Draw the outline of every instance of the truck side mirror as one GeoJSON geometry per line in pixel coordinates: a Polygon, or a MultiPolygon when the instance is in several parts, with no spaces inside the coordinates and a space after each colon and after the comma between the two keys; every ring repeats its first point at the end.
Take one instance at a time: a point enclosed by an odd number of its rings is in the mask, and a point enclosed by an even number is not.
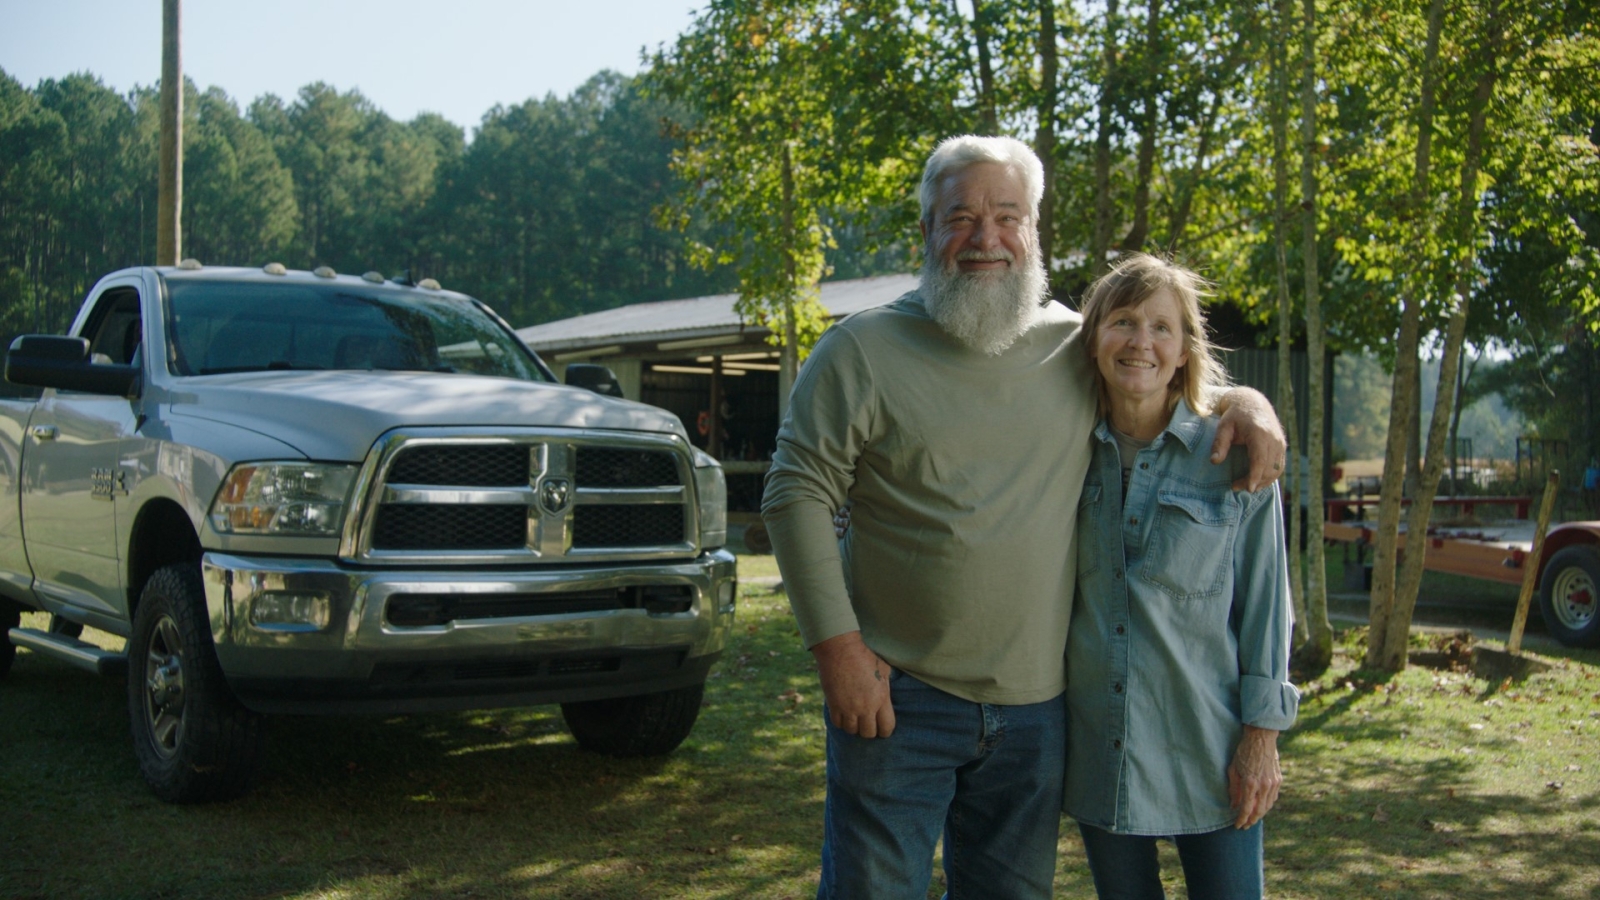
{"type": "Polygon", "coordinates": [[[88,339],[50,335],[22,335],[12,342],[5,359],[5,378],[15,384],[133,398],[139,393],[141,366],[95,363],[90,360],[88,339]]]}
{"type": "Polygon", "coordinates": [[[619,382],[614,373],[606,366],[588,363],[573,363],[567,365],[565,375],[567,385],[584,388],[603,395],[620,398],[624,396],[619,382]]]}

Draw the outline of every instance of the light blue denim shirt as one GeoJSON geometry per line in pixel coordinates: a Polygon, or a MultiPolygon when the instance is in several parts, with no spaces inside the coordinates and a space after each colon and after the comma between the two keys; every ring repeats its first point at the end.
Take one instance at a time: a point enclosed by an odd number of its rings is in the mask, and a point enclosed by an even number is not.
{"type": "Polygon", "coordinates": [[[1210,832],[1233,823],[1226,771],[1245,724],[1282,731],[1294,724],[1300,697],[1287,672],[1292,619],[1281,506],[1275,485],[1254,493],[1232,491],[1231,483],[1244,458],[1240,448],[1220,466],[1208,459],[1218,420],[1197,415],[1180,401],[1167,428],[1135,458],[1124,500],[1117,443],[1104,420],[1096,429],[1093,460],[1082,493],[1078,521],[1078,592],[1067,643],[1069,728],[1065,812],[1084,823],[1131,835],[1168,835],[1210,832]]]}

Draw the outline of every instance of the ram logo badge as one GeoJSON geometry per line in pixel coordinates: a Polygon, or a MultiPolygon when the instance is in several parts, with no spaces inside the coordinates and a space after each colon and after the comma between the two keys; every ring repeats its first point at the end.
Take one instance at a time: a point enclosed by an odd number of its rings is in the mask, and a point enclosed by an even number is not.
{"type": "Polygon", "coordinates": [[[539,494],[540,504],[545,511],[552,515],[559,515],[564,512],[570,503],[572,491],[570,482],[562,478],[551,478],[543,481],[540,487],[539,494]]]}

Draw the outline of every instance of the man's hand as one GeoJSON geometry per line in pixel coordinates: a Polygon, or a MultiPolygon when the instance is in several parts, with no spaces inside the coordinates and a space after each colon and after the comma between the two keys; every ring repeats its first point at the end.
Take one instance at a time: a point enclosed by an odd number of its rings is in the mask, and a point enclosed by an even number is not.
{"type": "Polygon", "coordinates": [[[1235,827],[1241,829],[1249,828],[1265,816],[1277,801],[1282,780],[1276,743],[1278,732],[1246,725],[1242,739],[1227,770],[1229,783],[1230,804],[1237,814],[1235,827]]]}
{"type": "Polygon", "coordinates": [[[895,718],[890,699],[889,665],[865,644],[858,630],[838,635],[817,644],[810,649],[819,665],[820,681],[833,724],[844,732],[866,738],[889,737],[895,729],[895,718]]]}
{"type": "Polygon", "coordinates": [[[1215,408],[1221,417],[1211,452],[1212,463],[1222,463],[1232,445],[1241,444],[1247,447],[1250,465],[1247,477],[1234,482],[1233,489],[1255,491],[1277,480],[1283,473],[1287,450],[1287,444],[1282,426],[1266,397],[1259,392],[1245,387],[1234,387],[1218,398],[1215,408]]]}

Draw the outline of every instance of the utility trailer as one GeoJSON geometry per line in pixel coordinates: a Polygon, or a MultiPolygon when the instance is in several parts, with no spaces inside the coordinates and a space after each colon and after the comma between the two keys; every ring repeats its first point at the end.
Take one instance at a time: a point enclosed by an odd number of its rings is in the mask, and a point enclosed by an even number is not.
{"type": "MultiPolygon", "coordinates": [[[[1510,506],[1518,518],[1499,522],[1458,526],[1429,526],[1424,569],[1521,586],[1528,564],[1538,570],[1540,607],[1549,633],[1567,646],[1600,648],[1600,521],[1575,521],[1555,525],[1547,532],[1539,559],[1530,561],[1535,525],[1528,519],[1531,497],[1441,497],[1434,500],[1435,507],[1455,508],[1469,518],[1479,506],[1510,506]]],[[[1360,519],[1367,507],[1377,507],[1375,498],[1328,500],[1324,532],[1326,539],[1346,544],[1347,584],[1357,572],[1364,587],[1376,523],[1360,519]]],[[[1397,545],[1404,552],[1408,536],[1402,529],[1397,545]]]]}

